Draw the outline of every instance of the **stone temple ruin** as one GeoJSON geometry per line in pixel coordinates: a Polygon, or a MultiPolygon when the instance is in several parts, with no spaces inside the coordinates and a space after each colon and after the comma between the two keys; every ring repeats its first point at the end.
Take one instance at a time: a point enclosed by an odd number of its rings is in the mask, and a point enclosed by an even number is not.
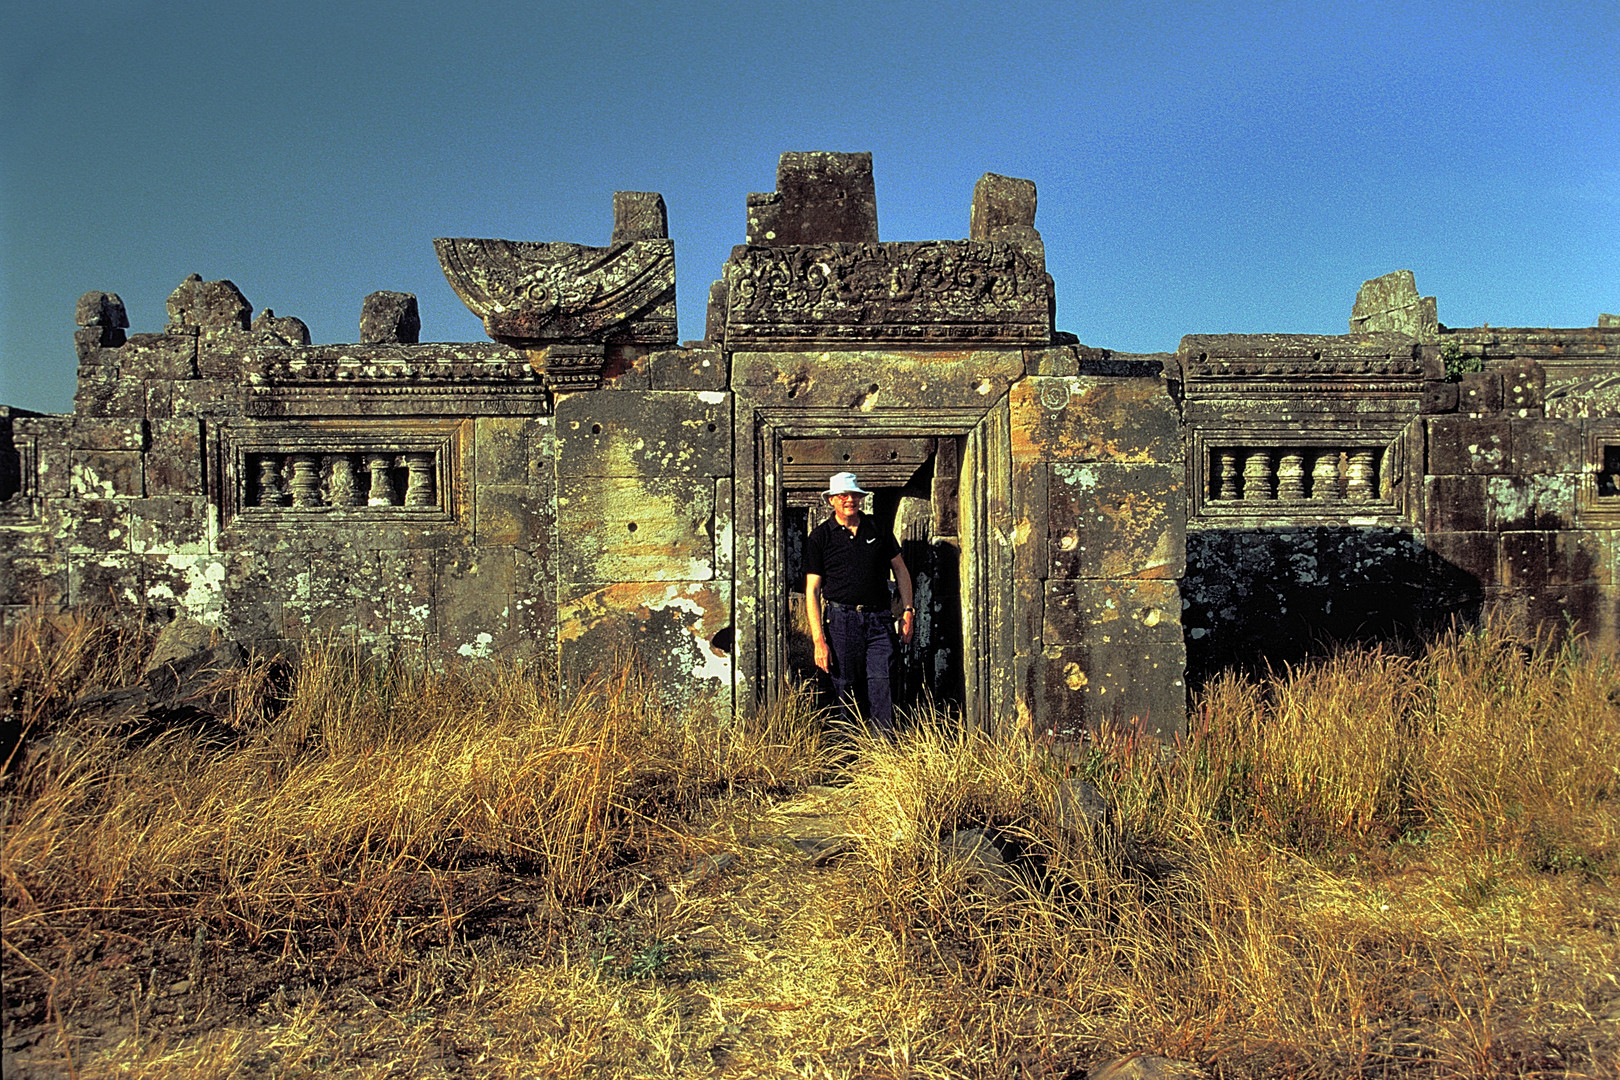
{"type": "Polygon", "coordinates": [[[801,544],[830,472],[852,468],[875,493],[871,511],[893,526],[917,581],[921,622],[899,684],[980,718],[1062,735],[1133,720],[1163,733],[1184,724],[1187,685],[1226,665],[1291,660],[1315,642],[1410,635],[1496,604],[1531,624],[1620,641],[1620,319],[1575,329],[1445,328],[1406,270],[1364,284],[1344,335],[1189,335],[1174,354],[1132,355],[1084,345],[1057,331],[1032,182],[987,174],[973,191],[968,240],[880,243],[870,154],[784,153],[776,192],[747,196],[746,234],[712,287],[704,340],[676,342],[674,252],[660,195],[618,192],[608,246],[467,239],[435,241],[450,286],[485,323],[489,343],[420,343],[415,297],[379,291],[364,299],[358,344],[312,345],[302,322],[253,309],[231,282],[186,279],[170,298],[164,331],[132,334],[118,297],[92,291],[78,303],[78,392],[71,416],[0,411],[0,603],[10,619],[32,607],[110,604],[160,620],[188,614],[240,641],[276,646],[320,634],[382,650],[420,646],[466,656],[539,660],[566,683],[618,656],[638,655],[673,696],[742,709],[809,667],[802,618],[801,544]]]}

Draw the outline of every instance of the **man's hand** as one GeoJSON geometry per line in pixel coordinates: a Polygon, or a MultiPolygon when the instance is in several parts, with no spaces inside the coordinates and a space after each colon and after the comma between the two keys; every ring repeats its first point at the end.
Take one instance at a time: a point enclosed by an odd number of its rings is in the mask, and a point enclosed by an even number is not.
{"type": "Polygon", "coordinates": [[[830,650],[824,633],[821,608],[823,583],[821,575],[809,573],[806,579],[806,613],[814,648],[815,663],[818,668],[830,674],[830,650]]]}
{"type": "Polygon", "coordinates": [[[901,635],[902,641],[908,644],[913,640],[914,632],[915,612],[909,608],[902,613],[901,624],[901,635]]]}

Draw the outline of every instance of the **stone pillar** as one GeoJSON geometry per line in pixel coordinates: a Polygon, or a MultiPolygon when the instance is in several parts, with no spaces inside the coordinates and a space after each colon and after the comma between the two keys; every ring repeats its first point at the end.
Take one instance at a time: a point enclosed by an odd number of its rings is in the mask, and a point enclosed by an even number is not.
{"type": "Polygon", "coordinates": [[[407,507],[427,507],[436,504],[433,476],[434,456],[430,453],[413,453],[405,456],[408,474],[404,503],[407,507]]]}
{"type": "Polygon", "coordinates": [[[367,502],[368,506],[391,506],[395,504],[395,494],[389,471],[392,465],[392,455],[374,453],[367,455],[366,466],[370,474],[370,484],[367,502]]]}
{"type": "Polygon", "coordinates": [[[308,453],[297,453],[289,456],[291,474],[289,484],[292,507],[299,509],[308,509],[320,506],[318,463],[316,455],[308,453]]]}
{"type": "Polygon", "coordinates": [[[1348,499],[1362,501],[1371,500],[1376,494],[1376,451],[1371,449],[1358,449],[1350,452],[1348,472],[1348,499]]]}
{"type": "Polygon", "coordinates": [[[1281,500],[1302,500],[1305,496],[1304,478],[1305,474],[1303,450],[1288,449],[1281,452],[1277,470],[1278,485],[1277,498],[1281,500]]]}
{"type": "Polygon", "coordinates": [[[336,454],[331,457],[330,468],[329,493],[331,505],[341,507],[351,507],[359,505],[361,501],[355,477],[354,462],[350,454],[336,454]]]}
{"type": "Polygon", "coordinates": [[[1335,450],[1321,450],[1316,453],[1312,469],[1311,499],[1317,500],[1337,501],[1340,497],[1338,468],[1339,464],[1339,452],[1335,450]]]}
{"type": "Polygon", "coordinates": [[[1269,449],[1250,449],[1246,453],[1243,472],[1243,500],[1248,501],[1272,501],[1275,497],[1272,487],[1272,472],[1273,452],[1269,449]]]}
{"type": "Polygon", "coordinates": [[[1239,480],[1238,457],[1236,449],[1224,448],[1215,451],[1215,484],[1216,490],[1211,493],[1215,499],[1236,501],[1239,497],[1239,480]]]}
{"type": "Polygon", "coordinates": [[[264,454],[258,456],[257,464],[258,506],[284,506],[286,501],[282,486],[282,476],[279,455],[264,454]]]}

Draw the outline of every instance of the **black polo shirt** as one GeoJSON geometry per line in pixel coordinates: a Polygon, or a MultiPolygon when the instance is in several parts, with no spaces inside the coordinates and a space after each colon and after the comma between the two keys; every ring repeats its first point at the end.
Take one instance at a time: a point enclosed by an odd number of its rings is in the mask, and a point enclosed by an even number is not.
{"type": "Polygon", "coordinates": [[[901,552],[892,534],[880,528],[870,515],[863,514],[854,534],[837,523],[835,516],[830,516],[808,534],[805,549],[805,573],[822,576],[826,599],[845,604],[887,607],[890,601],[889,581],[892,559],[901,552]]]}

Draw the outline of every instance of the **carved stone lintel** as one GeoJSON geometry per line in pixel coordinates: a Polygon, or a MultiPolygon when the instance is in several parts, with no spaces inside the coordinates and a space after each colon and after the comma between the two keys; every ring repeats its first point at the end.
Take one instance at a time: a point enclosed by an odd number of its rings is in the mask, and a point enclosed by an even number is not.
{"type": "Polygon", "coordinates": [[[867,244],[827,244],[793,247],[738,246],[725,266],[727,346],[734,348],[872,342],[921,345],[959,343],[1046,345],[1051,339],[1052,306],[1043,259],[1021,246],[1000,241],[965,240],[867,244]]]}

